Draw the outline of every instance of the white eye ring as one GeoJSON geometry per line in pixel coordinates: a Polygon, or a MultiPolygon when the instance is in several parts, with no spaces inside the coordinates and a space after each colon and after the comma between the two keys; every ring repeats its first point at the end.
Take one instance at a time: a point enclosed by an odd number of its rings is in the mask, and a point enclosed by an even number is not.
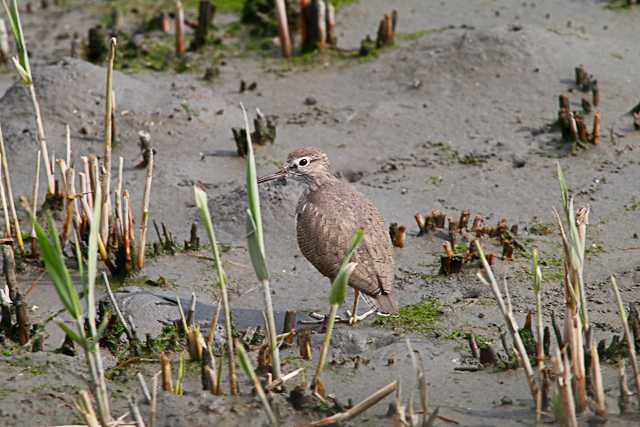
{"type": "Polygon", "coordinates": [[[298,161],[298,165],[301,167],[307,166],[309,164],[309,160],[307,158],[303,158],[298,161]]]}

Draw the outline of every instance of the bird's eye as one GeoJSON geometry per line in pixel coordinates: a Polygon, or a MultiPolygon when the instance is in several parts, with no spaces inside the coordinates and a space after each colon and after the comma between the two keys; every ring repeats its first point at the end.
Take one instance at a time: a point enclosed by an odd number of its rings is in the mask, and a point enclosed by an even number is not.
{"type": "Polygon", "coordinates": [[[304,158],[300,160],[299,160],[298,164],[300,165],[298,166],[306,166],[308,163],[309,162],[308,159],[304,158]]]}

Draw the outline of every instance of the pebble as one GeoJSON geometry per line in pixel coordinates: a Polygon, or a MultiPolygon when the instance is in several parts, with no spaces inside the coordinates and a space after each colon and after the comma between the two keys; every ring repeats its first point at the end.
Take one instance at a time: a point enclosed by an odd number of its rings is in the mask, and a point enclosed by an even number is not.
{"type": "Polygon", "coordinates": [[[305,97],[304,104],[308,106],[312,106],[317,104],[317,99],[311,96],[305,97]]]}
{"type": "Polygon", "coordinates": [[[513,157],[513,166],[516,168],[521,168],[525,166],[527,162],[525,158],[520,156],[517,156],[517,155],[513,157]]]}

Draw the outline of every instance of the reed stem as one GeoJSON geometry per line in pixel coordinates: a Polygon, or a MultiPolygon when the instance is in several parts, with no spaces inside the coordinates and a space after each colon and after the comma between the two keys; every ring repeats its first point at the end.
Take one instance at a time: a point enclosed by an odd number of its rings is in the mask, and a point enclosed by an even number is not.
{"type": "MultiPolygon", "coordinates": [[[[41,158],[41,153],[42,152],[38,151],[36,163],[36,173],[33,190],[32,197],[32,207],[33,217],[37,218],[38,197],[39,187],[40,174],[41,158]]],[[[31,256],[36,259],[38,255],[37,246],[37,241],[35,228],[32,224],[31,235],[31,256]]]]}
{"type": "Polygon", "coordinates": [[[2,159],[2,167],[4,170],[4,181],[6,186],[10,209],[13,220],[16,239],[20,252],[23,256],[25,253],[25,246],[19,221],[17,216],[10,175],[2,131],[0,126],[0,155],[2,159]]]}
{"type": "Polygon", "coordinates": [[[111,204],[110,190],[111,182],[112,150],[112,143],[113,137],[112,133],[113,93],[112,85],[113,77],[113,71],[115,56],[115,52],[117,43],[115,38],[111,38],[107,64],[105,100],[104,131],[104,163],[105,171],[102,183],[102,207],[101,228],[100,232],[102,240],[105,246],[109,247],[109,224],[111,204]]]}
{"type": "Polygon", "coordinates": [[[285,0],[275,0],[276,12],[278,23],[279,35],[282,53],[283,57],[288,58],[292,57],[292,48],[289,31],[285,0]]]}
{"type": "Polygon", "coordinates": [[[149,161],[147,167],[147,171],[146,182],[143,199],[143,205],[140,228],[140,237],[137,260],[137,269],[141,270],[144,265],[145,249],[149,208],[152,179],[153,177],[154,157],[153,150],[150,150],[149,155],[149,161]]]}
{"type": "Polygon", "coordinates": [[[312,391],[317,392],[324,387],[322,387],[320,378],[325,365],[329,347],[335,323],[336,316],[339,306],[338,304],[332,304],[328,316],[328,320],[321,350],[320,356],[312,384],[312,391]]]}

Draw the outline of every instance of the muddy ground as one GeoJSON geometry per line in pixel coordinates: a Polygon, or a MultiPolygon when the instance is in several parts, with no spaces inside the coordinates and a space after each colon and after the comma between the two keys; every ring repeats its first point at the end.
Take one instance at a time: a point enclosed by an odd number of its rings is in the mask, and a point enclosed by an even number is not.
{"type": "MultiPolygon", "coordinates": [[[[139,212],[145,171],[133,168],[140,159],[137,132],[147,130],[157,151],[150,216],[168,227],[178,241],[187,239],[192,222],[199,223],[191,186],[198,181],[207,189],[216,232],[225,245],[224,261],[231,284],[231,305],[243,309],[262,309],[262,296],[246,251],[245,224],[244,161],[236,155],[230,127],[242,126],[239,104],[277,116],[277,143],[256,150],[260,174],[272,172],[293,148],[316,145],[328,154],[335,172],[373,200],[387,221],[408,225],[407,247],[396,250],[396,284],[401,305],[415,304],[430,297],[442,315],[422,333],[379,326],[373,319],[354,328],[339,325],[330,358],[346,362],[333,364],[325,375],[326,387],[341,401],[358,401],[394,379],[401,379],[406,398],[416,379],[403,338],[408,335],[424,360],[429,382],[430,405],[463,426],[533,424],[535,414],[522,370],[461,372],[454,369],[472,363],[463,335],[472,331],[499,345],[498,334],[502,321],[489,290],[478,281],[474,266],[450,278],[438,274],[443,235],[418,236],[413,214],[439,209],[456,219],[464,208],[494,224],[503,217],[520,228],[519,237],[528,250],[509,262],[498,261],[496,270],[507,276],[518,321],[533,307],[528,252],[537,246],[545,264],[545,315],[562,312],[563,292],[559,281],[561,244],[551,209],[561,207],[555,162],[560,162],[578,206],[591,207],[585,280],[597,338],[621,331],[607,277],[616,275],[626,302],[640,301],[640,243],[638,239],[640,207],[640,133],[634,131],[628,111],[640,101],[640,44],[636,43],[640,9],[608,9],[608,2],[592,0],[478,1],[362,0],[338,10],[337,21],[340,48],[357,49],[364,35],[374,35],[380,16],[395,8],[400,15],[398,45],[363,61],[326,54],[285,64],[278,57],[236,47],[233,35],[221,42],[232,46],[214,60],[221,73],[211,82],[202,80],[202,68],[186,73],[144,71],[115,73],[114,82],[118,108],[116,156],[125,158],[125,181],[139,212]],[[582,63],[598,80],[601,95],[602,143],[572,154],[555,128],[559,94],[568,94],[572,107],[579,110],[582,94],[574,86],[574,67],[582,63]],[[239,93],[240,80],[257,83],[256,90],[239,93]],[[368,361],[355,367],[354,355],[368,361]]],[[[105,69],[69,56],[69,35],[76,27],[81,35],[100,18],[93,4],[72,4],[23,14],[27,43],[33,57],[34,78],[46,124],[50,152],[64,153],[64,125],[70,125],[74,156],[101,154],[105,69]]],[[[45,353],[20,352],[7,344],[0,371],[0,415],[4,425],[50,425],[79,422],[72,401],[83,384],[83,360],[53,353],[63,335],[51,324],[45,353]]],[[[328,282],[301,256],[296,246],[294,212],[301,189],[292,182],[271,184],[262,188],[262,204],[275,310],[326,311],[328,282]]],[[[18,84],[11,70],[4,68],[0,77],[0,114],[16,195],[31,195],[36,149],[34,120],[27,91],[18,84]]],[[[260,405],[247,396],[241,404],[200,394],[197,372],[186,383],[187,397],[162,396],[161,425],[262,425],[260,405]]],[[[164,291],[186,298],[194,291],[202,303],[216,304],[217,294],[208,251],[150,258],[143,272],[117,286],[146,286],[147,280],[165,279],[164,291]]],[[[61,307],[40,266],[27,263],[19,276],[21,288],[31,288],[28,299],[35,320],[43,319],[61,307]]],[[[132,375],[110,383],[117,413],[126,411],[126,395],[138,387],[132,375]]],[[[351,423],[355,425],[388,425],[386,400],[351,423]]],[[[275,401],[289,425],[321,417],[294,412],[280,395],[275,401]]],[[[605,369],[609,411],[616,415],[617,381],[612,366],[605,369]]],[[[153,309],[138,313],[140,326],[159,329],[153,309]]],[[[285,371],[307,365],[309,377],[312,365],[289,356],[285,371]]],[[[226,26],[239,19],[231,13],[215,17],[226,26]]],[[[148,376],[157,371],[157,363],[136,366],[148,376]]],[[[178,315],[174,305],[163,320],[178,315]]],[[[488,238],[488,251],[501,252],[488,238]]],[[[613,417],[613,425],[632,421],[613,417]]],[[[109,367],[116,359],[107,354],[109,367]]]]}

